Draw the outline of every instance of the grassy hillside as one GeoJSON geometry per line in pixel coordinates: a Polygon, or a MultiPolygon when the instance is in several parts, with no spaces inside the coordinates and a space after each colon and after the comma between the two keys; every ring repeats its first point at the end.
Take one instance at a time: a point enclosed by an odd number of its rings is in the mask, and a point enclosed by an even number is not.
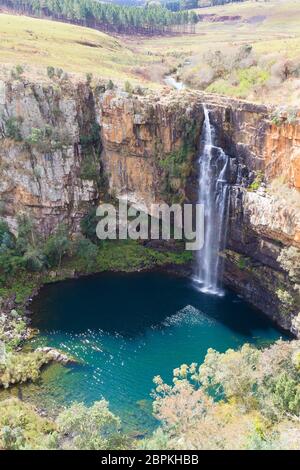
{"type": "Polygon", "coordinates": [[[89,73],[106,78],[111,78],[115,81],[135,78],[132,69],[136,66],[145,66],[153,64],[159,59],[146,54],[142,51],[138,52],[132,50],[119,40],[103,33],[91,29],[45,20],[35,19],[23,16],[16,16],[4,14],[0,14],[0,63],[8,69],[17,64],[32,68],[37,72],[44,72],[48,66],[61,67],[68,72],[83,74],[89,73]]]}

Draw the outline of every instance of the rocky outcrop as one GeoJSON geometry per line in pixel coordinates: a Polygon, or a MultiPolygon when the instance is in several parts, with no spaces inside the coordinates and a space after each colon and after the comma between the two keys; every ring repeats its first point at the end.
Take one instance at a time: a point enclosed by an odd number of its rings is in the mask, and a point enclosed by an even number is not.
{"type": "Polygon", "coordinates": [[[1,214],[16,232],[18,215],[25,211],[35,219],[43,233],[49,233],[62,221],[66,221],[76,231],[81,218],[91,204],[108,195],[127,198],[149,212],[151,203],[162,201],[173,202],[196,201],[197,171],[196,159],[203,120],[203,102],[207,105],[216,135],[216,142],[230,157],[231,200],[227,251],[222,254],[225,258],[225,281],[287,329],[297,330],[297,316],[300,311],[299,293],[300,233],[300,126],[298,118],[292,123],[284,116],[274,122],[274,110],[269,107],[200,92],[166,90],[158,94],[132,95],[119,91],[106,90],[103,86],[92,87],[86,83],[73,84],[62,79],[59,83],[35,84],[19,81],[0,83],[0,172],[1,214]]]}
{"type": "Polygon", "coordinates": [[[63,365],[74,364],[78,363],[78,361],[72,357],[57,349],[49,347],[45,347],[41,348],[38,348],[35,350],[37,353],[41,353],[47,358],[48,362],[54,362],[59,363],[63,365]]]}

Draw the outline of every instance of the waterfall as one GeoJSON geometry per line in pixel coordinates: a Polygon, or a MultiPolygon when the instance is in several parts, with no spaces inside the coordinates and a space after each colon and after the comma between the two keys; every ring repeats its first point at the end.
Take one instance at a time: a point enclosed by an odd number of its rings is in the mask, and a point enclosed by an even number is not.
{"type": "Polygon", "coordinates": [[[222,290],[220,287],[220,279],[222,275],[222,261],[219,256],[219,252],[225,248],[228,217],[229,189],[228,177],[230,170],[230,159],[220,147],[214,146],[214,130],[211,125],[209,116],[209,112],[204,104],[204,123],[198,160],[199,170],[198,203],[204,204],[204,221],[205,225],[204,230],[205,236],[203,248],[197,252],[196,273],[195,271],[194,279],[201,291],[213,294],[222,294],[222,290]]]}

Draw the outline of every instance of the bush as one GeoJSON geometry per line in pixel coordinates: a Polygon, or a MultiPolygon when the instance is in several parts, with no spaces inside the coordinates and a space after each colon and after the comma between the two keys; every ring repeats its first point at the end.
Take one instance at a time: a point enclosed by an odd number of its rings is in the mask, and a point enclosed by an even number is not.
{"type": "Polygon", "coordinates": [[[130,82],[128,81],[126,81],[124,85],[125,92],[131,95],[133,92],[133,88],[130,82]]]}
{"type": "Polygon", "coordinates": [[[55,74],[59,79],[63,78],[64,72],[65,71],[61,68],[56,68],[55,70],[55,74]]]}
{"type": "Polygon", "coordinates": [[[87,72],[86,77],[87,84],[91,84],[91,83],[93,79],[93,75],[92,73],[88,73],[87,72]]]}
{"type": "Polygon", "coordinates": [[[11,232],[10,231],[9,227],[6,221],[0,220],[0,252],[6,251],[6,249],[10,249],[14,248],[15,244],[15,239],[11,232]]]}
{"type": "Polygon", "coordinates": [[[79,240],[78,241],[75,246],[75,254],[82,260],[84,268],[88,271],[88,272],[93,270],[97,265],[97,261],[98,247],[88,239],[84,238],[79,240]]]}
{"type": "Polygon", "coordinates": [[[108,402],[102,400],[94,403],[90,408],[81,403],[76,403],[64,411],[60,413],[56,420],[59,435],[58,440],[62,449],[84,450],[115,450],[128,448],[128,440],[120,432],[120,420],[108,408],[108,402]],[[67,434],[69,439],[64,439],[67,434]]]}
{"type": "Polygon", "coordinates": [[[52,66],[48,66],[47,69],[47,76],[51,79],[53,79],[55,76],[55,68],[52,66]]]}
{"type": "Polygon", "coordinates": [[[18,218],[18,235],[16,243],[16,250],[17,254],[22,255],[31,247],[33,247],[36,245],[35,228],[33,221],[26,215],[20,215],[18,218]]]}
{"type": "Polygon", "coordinates": [[[65,226],[62,225],[58,227],[57,231],[48,238],[45,244],[44,249],[44,253],[47,259],[48,263],[50,267],[56,267],[60,268],[61,266],[62,259],[69,251],[71,247],[71,243],[67,233],[67,230],[65,226]]]}
{"type": "Polygon", "coordinates": [[[263,172],[259,171],[258,171],[253,182],[250,185],[248,189],[250,191],[257,191],[260,187],[263,181],[264,177],[263,172]]]}
{"type": "Polygon", "coordinates": [[[25,253],[23,257],[25,268],[30,271],[35,272],[40,272],[47,268],[47,260],[45,254],[38,248],[32,248],[30,247],[25,253]]]}
{"type": "Polygon", "coordinates": [[[95,402],[92,406],[88,407],[81,403],[75,403],[60,413],[54,421],[40,416],[32,406],[17,399],[13,398],[0,402],[0,450],[45,450],[49,449],[76,450],[122,450],[130,448],[130,440],[120,432],[120,420],[108,408],[108,403],[103,400],[95,402]]]}
{"type": "Polygon", "coordinates": [[[21,79],[24,72],[24,70],[22,66],[20,65],[16,65],[16,66],[13,70],[12,68],[11,75],[12,79],[19,80],[21,79]]]}
{"type": "Polygon", "coordinates": [[[5,120],[5,133],[7,137],[13,139],[18,142],[22,141],[22,137],[21,128],[22,118],[18,117],[17,118],[13,117],[11,117],[5,120]]]}
{"type": "Polygon", "coordinates": [[[44,127],[46,128],[32,128],[31,131],[30,135],[26,138],[26,142],[31,145],[41,147],[46,140],[50,139],[53,133],[53,129],[49,126],[44,127]]]}
{"type": "Polygon", "coordinates": [[[19,353],[11,352],[7,353],[5,364],[0,365],[0,386],[6,388],[13,384],[19,383],[23,383],[30,380],[35,381],[39,377],[41,366],[49,362],[49,358],[43,353],[34,351],[29,353],[19,353]]]}
{"type": "Polygon", "coordinates": [[[39,415],[32,406],[21,401],[16,398],[12,398],[0,401],[0,449],[11,450],[48,449],[46,448],[51,448],[51,442],[49,438],[55,430],[55,424],[48,419],[40,417],[39,415]]]}
{"type": "Polygon", "coordinates": [[[98,181],[100,176],[100,167],[96,162],[94,156],[90,154],[83,156],[80,172],[80,177],[83,179],[87,180],[98,181]]]}
{"type": "Polygon", "coordinates": [[[271,75],[274,77],[279,78],[282,82],[292,77],[299,77],[300,73],[300,63],[299,59],[297,60],[293,60],[282,57],[271,66],[271,75]]]}
{"type": "Polygon", "coordinates": [[[93,241],[97,240],[96,233],[96,227],[98,222],[98,218],[96,216],[96,207],[91,207],[87,213],[81,220],[80,225],[82,234],[89,239],[93,241]]]}

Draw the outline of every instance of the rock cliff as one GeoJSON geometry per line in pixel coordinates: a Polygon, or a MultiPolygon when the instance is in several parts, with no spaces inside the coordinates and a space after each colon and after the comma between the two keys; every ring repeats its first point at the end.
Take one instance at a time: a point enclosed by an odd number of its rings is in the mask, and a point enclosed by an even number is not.
{"type": "MultiPolygon", "coordinates": [[[[84,205],[94,200],[97,196],[97,189],[94,179],[86,178],[81,172],[85,157],[92,158],[99,148],[100,142],[99,136],[93,134],[98,133],[95,109],[94,97],[90,89],[84,85],[73,87],[66,84],[59,87],[19,82],[0,83],[0,128],[1,140],[0,157],[1,179],[0,185],[1,201],[1,214],[6,218],[13,229],[17,230],[17,216],[24,212],[29,212],[36,220],[42,231],[49,232],[61,221],[68,219],[75,227],[82,214],[84,205]]],[[[100,161],[98,154],[94,164],[100,169],[100,161]]]]}
{"type": "Polygon", "coordinates": [[[273,109],[224,97],[189,91],[175,92],[165,90],[159,94],[131,95],[118,91],[105,90],[104,86],[91,87],[88,83],[73,84],[67,81],[40,84],[20,81],[0,82],[0,172],[1,214],[16,232],[18,215],[26,211],[35,219],[43,233],[50,233],[60,221],[67,221],[76,232],[80,219],[90,206],[109,194],[113,196],[124,197],[149,210],[152,202],[164,201],[171,202],[196,201],[197,173],[196,157],[203,120],[203,102],[207,105],[218,143],[230,157],[231,183],[230,217],[227,250],[221,255],[225,257],[225,282],[241,293],[251,302],[264,311],[282,326],[298,334],[300,326],[300,189],[300,124],[297,116],[292,123],[285,115],[275,122],[273,109]]]}

